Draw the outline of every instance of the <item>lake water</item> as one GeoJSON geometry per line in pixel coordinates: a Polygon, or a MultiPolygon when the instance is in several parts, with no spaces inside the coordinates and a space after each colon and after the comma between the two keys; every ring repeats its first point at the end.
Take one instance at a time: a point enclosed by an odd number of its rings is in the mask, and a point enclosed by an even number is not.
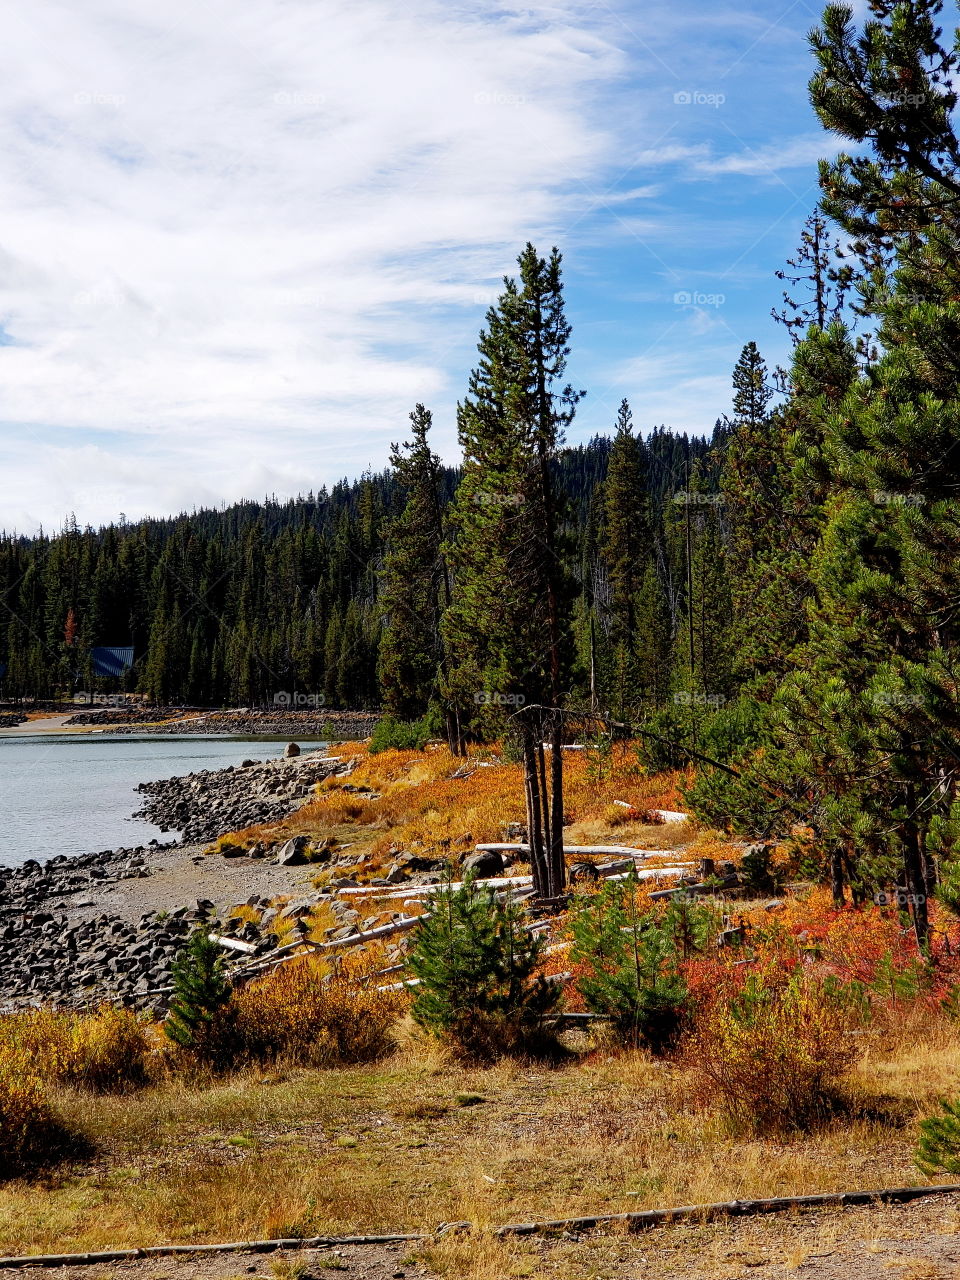
{"type": "Polygon", "coordinates": [[[262,760],[281,757],[286,742],[242,739],[58,734],[25,736],[0,733],[0,865],[18,865],[31,857],[39,861],[61,854],[73,856],[115,848],[147,844],[152,837],[166,843],[174,836],[132,816],[146,798],[136,791],[137,783],[240,764],[243,759],[262,760]]]}

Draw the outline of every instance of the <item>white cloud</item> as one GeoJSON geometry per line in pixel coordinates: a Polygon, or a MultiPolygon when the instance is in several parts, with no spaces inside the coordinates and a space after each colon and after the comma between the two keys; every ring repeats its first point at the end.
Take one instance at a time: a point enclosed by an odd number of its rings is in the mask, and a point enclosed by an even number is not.
{"type": "Polygon", "coordinates": [[[800,169],[815,174],[817,161],[822,158],[833,159],[840,149],[840,144],[827,134],[820,133],[756,147],[745,147],[741,150],[722,157],[703,157],[695,159],[694,166],[699,173],[707,176],[734,175],[776,177],[783,170],[800,169]]]}
{"type": "MultiPolygon", "coordinates": [[[[375,0],[340,7],[301,0],[148,4],[143,0],[91,0],[81,7],[36,0],[12,15],[5,30],[7,72],[0,86],[0,321],[12,345],[0,346],[0,526],[54,524],[71,508],[81,521],[152,512],[265,491],[294,492],[385,461],[387,441],[403,435],[406,412],[416,398],[455,399],[447,376],[449,346],[470,348],[484,290],[492,291],[527,237],[544,244],[595,203],[616,139],[596,107],[625,65],[613,42],[572,3],[497,10],[475,0],[451,6],[415,0],[402,7],[375,0]]],[[[638,187],[607,200],[643,199],[650,190],[638,187]]]]}
{"type": "MultiPolygon", "coordinates": [[[[731,397],[730,373],[699,372],[705,368],[732,368],[743,345],[730,334],[730,342],[710,348],[699,344],[695,369],[682,351],[655,348],[622,362],[611,371],[611,385],[630,400],[636,416],[639,410],[644,424],[667,424],[677,431],[710,436],[716,419],[729,408],[731,397]]],[[[696,312],[677,321],[687,332],[698,333],[700,321],[696,312]]]]}

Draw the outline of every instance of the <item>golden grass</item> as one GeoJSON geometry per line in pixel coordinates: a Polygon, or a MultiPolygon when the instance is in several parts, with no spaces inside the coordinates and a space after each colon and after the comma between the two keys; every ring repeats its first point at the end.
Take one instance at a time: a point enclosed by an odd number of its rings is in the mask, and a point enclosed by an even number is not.
{"type": "MultiPolygon", "coordinates": [[[[923,1043],[873,1049],[852,1077],[865,1114],[837,1120],[809,1137],[731,1139],[715,1115],[694,1114],[686,1105],[688,1085],[682,1071],[639,1055],[592,1055],[556,1071],[518,1062],[477,1069],[454,1064],[431,1042],[407,1028],[398,1055],[379,1065],[347,1069],[254,1071],[212,1085],[178,1081],[131,1096],[96,1098],[60,1090],[53,1099],[67,1123],[97,1146],[96,1161],[49,1174],[42,1184],[24,1180],[0,1185],[0,1252],[68,1251],[304,1233],[350,1233],[432,1228],[440,1221],[468,1219],[482,1226],[533,1218],[918,1182],[912,1160],[915,1120],[943,1088],[936,1069],[960,1048],[960,1035],[944,1023],[923,1043]],[[457,1105],[468,1094],[486,1099],[477,1105],[457,1105]]],[[[460,1273],[483,1280],[482,1249],[474,1270],[460,1273]]],[[[442,1245],[453,1256],[459,1246],[442,1245]]]]}
{"type": "MultiPolygon", "coordinates": [[[[525,819],[521,766],[506,761],[494,750],[482,751],[465,761],[450,754],[446,747],[434,745],[421,752],[392,750],[370,756],[364,743],[355,743],[339,753],[356,761],[348,778],[329,778],[318,785],[316,798],[279,823],[248,827],[224,838],[247,847],[258,841],[275,843],[298,833],[353,846],[349,851],[358,873],[366,879],[379,874],[399,848],[437,857],[463,854],[478,842],[503,840],[508,825],[525,819]],[[465,767],[470,776],[454,778],[465,767]]],[[[634,749],[626,743],[604,764],[601,778],[593,753],[569,753],[565,758],[565,805],[570,820],[564,835],[569,844],[630,844],[642,848],[678,848],[693,842],[700,834],[696,824],[650,824],[638,816],[650,808],[678,808],[680,785],[687,777],[680,773],[648,776],[638,764],[634,749]],[[631,810],[612,803],[623,799],[631,810]]]]}

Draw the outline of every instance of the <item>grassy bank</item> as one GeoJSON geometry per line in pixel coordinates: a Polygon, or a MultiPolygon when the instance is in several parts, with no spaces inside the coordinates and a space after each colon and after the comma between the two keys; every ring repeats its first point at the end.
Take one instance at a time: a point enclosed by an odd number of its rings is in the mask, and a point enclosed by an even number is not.
{"type": "Polygon", "coordinates": [[[595,1052],[559,1070],[515,1062],[482,1069],[457,1065],[430,1047],[410,1043],[380,1065],[340,1070],[250,1072],[222,1082],[172,1084],[134,1095],[103,1098],[60,1090],[55,1098],[67,1121],[92,1145],[93,1157],[58,1168],[38,1180],[11,1181],[0,1188],[0,1252],[89,1251],[157,1243],[433,1228],[441,1221],[468,1219],[482,1226],[525,1219],[711,1201],[918,1182],[912,1159],[916,1120],[944,1090],[960,1086],[960,1037],[951,1023],[938,1022],[921,1030],[905,1027],[899,1039],[876,1037],[850,1079],[856,1106],[813,1135],[771,1139],[731,1137],[715,1114],[690,1109],[684,1072],[640,1055],[595,1052]]]}

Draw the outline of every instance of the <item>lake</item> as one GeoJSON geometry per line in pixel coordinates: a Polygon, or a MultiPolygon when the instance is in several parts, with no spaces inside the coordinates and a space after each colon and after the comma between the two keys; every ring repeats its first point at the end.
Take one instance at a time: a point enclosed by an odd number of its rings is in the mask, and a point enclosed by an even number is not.
{"type": "MultiPolygon", "coordinates": [[[[60,854],[75,856],[107,849],[145,844],[154,838],[166,843],[174,836],[132,816],[145,799],[135,788],[141,782],[239,764],[244,759],[262,760],[281,757],[286,742],[227,738],[195,737],[52,734],[35,736],[0,733],[0,865],[15,866],[30,858],[41,861],[60,854]]],[[[305,749],[326,746],[310,743],[305,749]]]]}

